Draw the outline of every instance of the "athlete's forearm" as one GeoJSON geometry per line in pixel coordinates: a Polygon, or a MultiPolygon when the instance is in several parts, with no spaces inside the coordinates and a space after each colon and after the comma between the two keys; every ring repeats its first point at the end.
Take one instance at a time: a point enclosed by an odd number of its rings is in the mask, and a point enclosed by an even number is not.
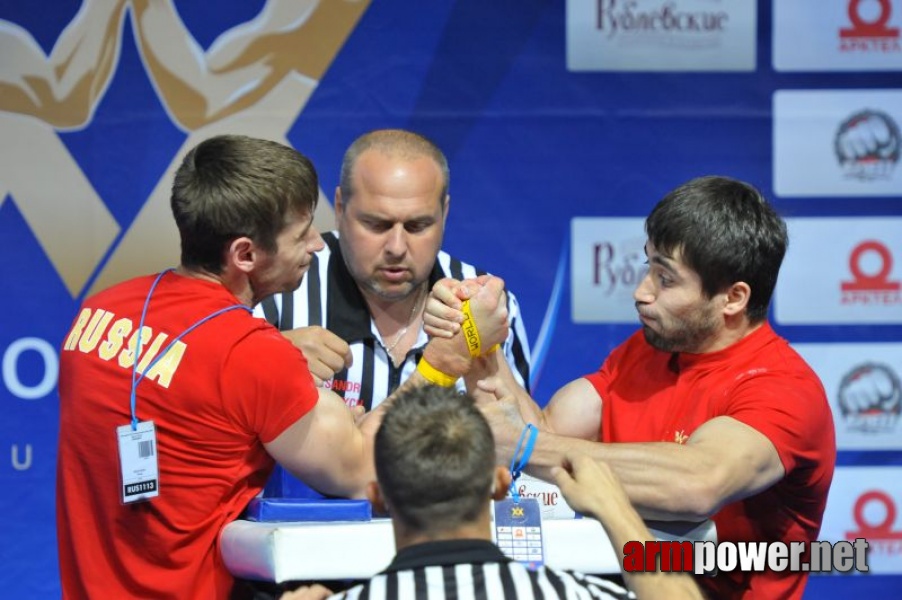
{"type": "Polygon", "coordinates": [[[607,463],[620,479],[631,501],[645,519],[701,521],[708,517],[719,507],[707,482],[714,467],[714,457],[707,458],[697,449],[673,443],[602,443],[561,436],[544,430],[538,437],[527,471],[537,477],[551,481],[550,469],[563,463],[567,455],[577,452],[607,463]]]}

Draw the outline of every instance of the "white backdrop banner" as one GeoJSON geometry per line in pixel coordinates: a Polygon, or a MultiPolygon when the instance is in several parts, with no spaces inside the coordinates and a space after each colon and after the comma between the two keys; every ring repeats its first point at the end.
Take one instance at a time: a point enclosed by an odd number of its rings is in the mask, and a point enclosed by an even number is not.
{"type": "Polygon", "coordinates": [[[632,295],[637,284],[647,271],[644,247],[645,243],[644,218],[606,218],[578,217],[571,220],[571,291],[573,321],[579,323],[638,323],[632,295]]]}
{"type": "Polygon", "coordinates": [[[902,522],[899,518],[899,508],[902,503],[902,467],[838,467],[835,473],[819,539],[832,542],[853,541],[857,538],[864,538],[868,541],[867,560],[871,575],[902,573],[902,522]]]}
{"type": "Polygon", "coordinates": [[[790,243],[776,287],[774,305],[776,319],[779,324],[841,324],[874,323],[898,324],[902,323],[902,237],[902,218],[787,218],[790,243]]]}
{"type": "Polygon", "coordinates": [[[902,43],[899,38],[902,27],[902,0],[774,0],[772,4],[773,30],[773,69],[780,71],[861,71],[902,70],[902,43]]]}
{"type": "Polygon", "coordinates": [[[571,71],[753,71],[756,65],[756,4],[743,0],[567,0],[567,65],[571,71]]]}
{"type": "Polygon", "coordinates": [[[778,90],[773,97],[773,166],[775,192],[781,196],[902,196],[902,170],[898,165],[902,148],[902,90],[778,90]]]}
{"type": "Polygon", "coordinates": [[[902,373],[902,344],[856,343],[792,344],[816,372],[824,385],[833,412],[838,450],[902,450],[902,426],[899,419],[902,414],[902,385],[899,378],[902,373]]]}

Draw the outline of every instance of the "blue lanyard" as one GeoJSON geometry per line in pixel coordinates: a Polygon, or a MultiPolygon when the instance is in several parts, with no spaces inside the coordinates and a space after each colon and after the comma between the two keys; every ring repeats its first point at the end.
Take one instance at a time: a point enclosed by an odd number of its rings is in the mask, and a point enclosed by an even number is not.
{"type": "Polygon", "coordinates": [[[522,431],[512,458],[510,469],[512,476],[510,491],[515,504],[520,502],[520,495],[515,485],[516,481],[522,473],[522,471],[527,465],[535,444],[538,433],[537,427],[530,422],[522,431]]]}
{"type": "Polygon", "coordinates": [[[238,309],[243,309],[251,313],[251,308],[240,304],[229,306],[218,310],[197,321],[172,340],[150,363],[138,377],[137,368],[139,361],[139,354],[141,350],[141,336],[147,311],[151,297],[162,277],[173,269],[169,268],[163,271],[157,276],[150,288],[143,307],[136,337],[135,353],[132,372],[132,382],[130,396],[131,422],[132,430],[136,430],[138,422],[136,415],[136,389],[138,384],[159,360],[163,358],[170,349],[186,335],[204,323],[224,313],[238,309]]]}

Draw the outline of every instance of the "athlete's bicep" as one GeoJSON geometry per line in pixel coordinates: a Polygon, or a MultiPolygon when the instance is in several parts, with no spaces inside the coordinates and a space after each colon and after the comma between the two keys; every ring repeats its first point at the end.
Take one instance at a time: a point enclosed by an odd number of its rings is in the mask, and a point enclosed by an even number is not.
{"type": "Polygon", "coordinates": [[[703,451],[706,456],[717,456],[716,464],[710,465],[708,477],[721,506],[732,501],[756,494],[768,488],[783,478],[785,474],[784,466],[774,445],[766,436],[755,429],[731,417],[721,416],[706,422],[694,432],[687,443],[688,447],[703,451]]]}
{"type": "Polygon", "coordinates": [[[556,392],[543,411],[546,425],[555,433],[563,436],[572,437],[593,441],[598,440],[601,426],[602,412],[602,399],[592,384],[583,377],[567,384],[556,392]]]}
{"type": "Polygon", "coordinates": [[[372,459],[366,440],[357,426],[353,415],[340,397],[330,390],[319,389],[319,399],[312,409],[271,442],[265,444],[267,452],[287,470],[310,486],[325,494],[343,496],[362,497],[366,483],[373,478],[372,459]]]}

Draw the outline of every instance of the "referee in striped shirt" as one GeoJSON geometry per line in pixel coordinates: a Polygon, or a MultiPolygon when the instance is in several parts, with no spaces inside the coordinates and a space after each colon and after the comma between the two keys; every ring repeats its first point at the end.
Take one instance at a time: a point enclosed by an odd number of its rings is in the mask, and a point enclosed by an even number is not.
{"type": "MultiPolygon", "coordinates": [[[[366,493],[376,510],[391,514],[397,554],[388,567],[371,579],[330,598],[345,600],[497,600],[620,599],[624,598],[681,600],[702,597],[689,575],[681,573],[623,573],[635,594],[606,579],[543,566],[533,571],[505,556],[491,540],[490,499],[504,499],[511,481],[509,470],[496,465],[494,441],[490,428],[470,396],[451,389],[428,385],[404,390],[393,399],[375,439],[376,482],[370,483],[366,493]]],[[[557,468],[556,479],[568,503],[584,514],[599,519],[615,548],[622,548],[627,541],[654,539],[627,498],[622,486],[607,467],[583,456],[572,458],[567,470],[557,468]]],[[[283,594],[281,600],[310,600],[327,597],[329,591],[317,586],[283,594]]]]}
{"type": "MultiPolygon", "coordinates": [[[[303,353],[317,382],[339,394],[349,406],[362,406],[369,412],[413,374],[428,338],[422,327],[423,309],[432,284],[446,276],[461,280],[485,273],[440,250],[450,202],[448,162],[439,148],[427,138],[407,130],[373,130],[354,141],[345,153],[334,201],[337,230],[324,234],[325,248],[317,253],[300,287],[296,291],[269,297],[255,311],[280,329],[303,353]]],[[[507,292],[510,332],[501,349],[518,382],[528,389],[530,366],[529,346],[516,296],[507,292]]]]}

